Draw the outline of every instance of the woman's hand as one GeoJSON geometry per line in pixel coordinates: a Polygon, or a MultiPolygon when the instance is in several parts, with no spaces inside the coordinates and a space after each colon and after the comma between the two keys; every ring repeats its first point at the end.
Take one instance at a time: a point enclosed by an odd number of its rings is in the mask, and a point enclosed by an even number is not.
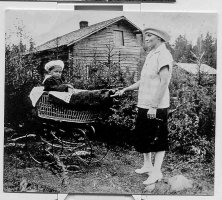
{"type": "Polygon", "coordinates": [[[121,96],[125,93],[125,89],[121,89],[123,90],[119,90],[113,95],[117,96],[121,96]]]}
{"type": "Polygon", "coordinates": [[[68,92],[73,93],[74,91],[74,89],[69,87],[68,90],[68,92]]]}
{"type": "Polygon", "coordinates": [[[149,108],[148,112],[147,113],[147,118],[151,119],[155,119],[156,118],[156,114],[157,110],[156,108],[151,108],[153,107],[149,108]]]}

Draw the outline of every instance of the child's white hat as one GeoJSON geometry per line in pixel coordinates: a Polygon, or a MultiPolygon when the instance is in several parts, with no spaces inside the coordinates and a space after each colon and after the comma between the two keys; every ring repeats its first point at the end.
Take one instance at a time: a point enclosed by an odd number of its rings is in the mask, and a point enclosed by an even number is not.
{"type": "Polygon", "coordinates": [[[54,60],[52,61],[51,61],[47,63],[46,62],[45,69],[47,71],[49,71],[50,68],[54,66],[60,66],[62,69],[63,71],[64,66],[64,62],[60,60],[54,60]]]}

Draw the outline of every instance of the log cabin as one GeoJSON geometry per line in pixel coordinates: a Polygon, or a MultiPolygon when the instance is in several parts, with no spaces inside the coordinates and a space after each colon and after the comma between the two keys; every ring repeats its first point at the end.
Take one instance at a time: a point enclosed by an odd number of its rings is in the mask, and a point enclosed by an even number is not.
{"type": "Polygon", "coordinates": [[[122,70],[127,70],[131,73],[135,73],[135,80],[138,76],[138,66],[140,62],[141,58],[142,44],[142,32],[140,28],[139,28],[124,16],[120,16],[115,18],[97,23],[89,26],[87,21],[79,21],[80,29],[74,31],[53,39],[35,48],[35,53],[39,59],[41,57],[41,66],[42,70],[46,62],[53,59],[59,59],[63,60],[65,64],[65,68],[71,65],[81,65],[81,70],[83,66],[86,67],[86,74],[88,77],[87,71],[87,67],[91,66],[92,62],[100,63],[105,62],[119,63],[122,70]]]}

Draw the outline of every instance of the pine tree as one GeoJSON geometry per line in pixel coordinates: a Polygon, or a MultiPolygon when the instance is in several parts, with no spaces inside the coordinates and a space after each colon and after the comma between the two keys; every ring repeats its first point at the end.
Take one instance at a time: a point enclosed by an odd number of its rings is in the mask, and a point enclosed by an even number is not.
{"type": "Polygon", "coordinates": [[[215,68],[216,68],[216,44],[215,40],[210,33],[207,33],[207,34],[204,40],[203,41],[203,48],[205,52],[204,58],[206,62],[206,64],[207,64],[212,67],[215,68]]]}
{"type": "Polygon", "coordinates": [[[182,62],[184,63],[189,62],[187,63],[191,62],[191,61],[193,57],[191,53],[192,47],[192,46],[188,41],[185,36],[179,35],[175,42],[175,45],[173,53],[174,60],[177,62],[182,62]]]}

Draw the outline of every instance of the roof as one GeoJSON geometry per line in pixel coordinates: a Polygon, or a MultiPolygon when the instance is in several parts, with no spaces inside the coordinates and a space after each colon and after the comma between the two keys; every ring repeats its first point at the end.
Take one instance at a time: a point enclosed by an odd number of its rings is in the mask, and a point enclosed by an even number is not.
{"type": "MultiPolygon", "coordinates": [[[[195,75],[197,74],[199,70],[197,69],[199,69],[197,64],[193,63],[177,63],[176,65],[180,67],[186,71],[192,74],[196,74],[195,75]]],[[[215,74],[216,74],[216,69],[213,68],[205,64],[201,64],[200,71],[203,73],[212,74],[210,75],[215,74]]]]}
{"type": "Polygon", "coordinates": [[[131,22],[124,16],[120,16],[109,20],[103,21],[87,27],[71,32],[59,37],[53,39],[35,48],[37,49],[34,50],[39,51],[43,51],[45,50],[63,46],[69,46],[91,35],[108,26],[121,20],[125,20],[126,21],[136,30],[142,31],[141,30],[140,28],[139,28],[131,22]]]}

